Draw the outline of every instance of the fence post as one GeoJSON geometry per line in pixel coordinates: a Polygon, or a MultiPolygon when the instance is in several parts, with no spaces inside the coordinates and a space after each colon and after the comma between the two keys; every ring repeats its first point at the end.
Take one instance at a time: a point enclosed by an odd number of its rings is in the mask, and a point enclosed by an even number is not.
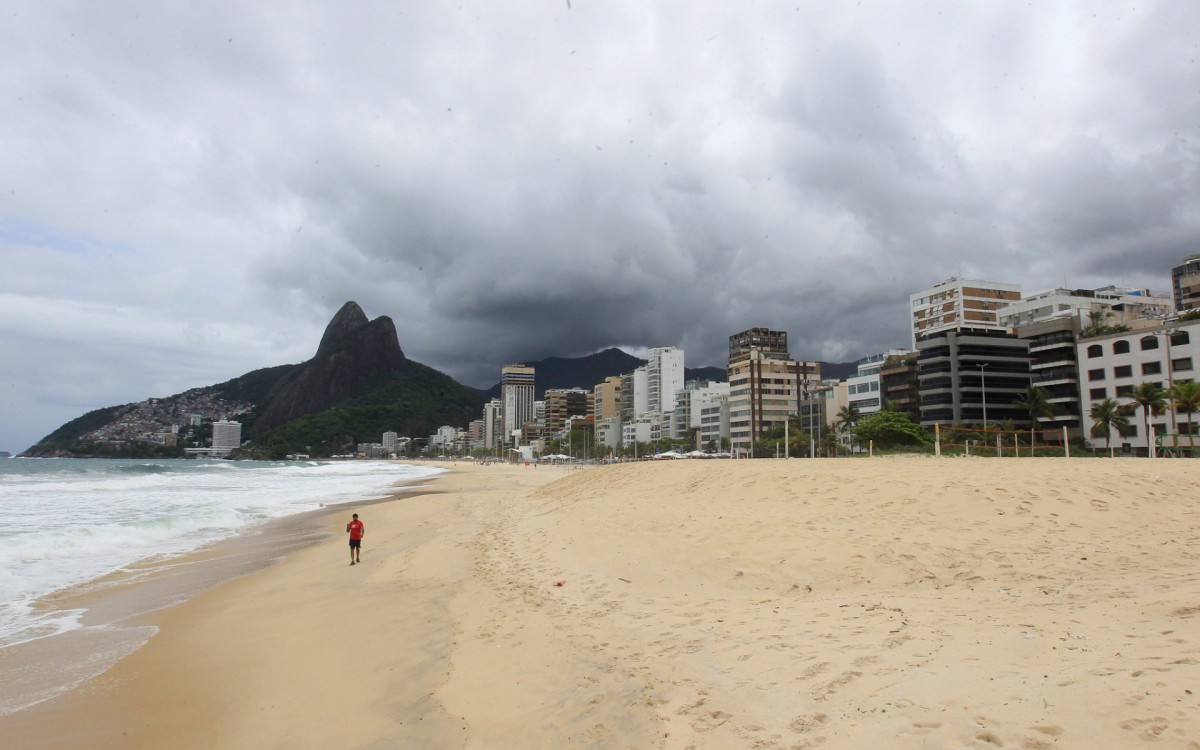
{"type": "Polygon", "coordinates": [[[873,440],[872,438],[869,442],[869,458],[873,458],[873,440]]]}
{"type": "Polygon", "coordinates": [[[1065,453],[1065,457],[1070,458],[1070,451],[1068,439],[1068,431],[1065,425],[1062,428],[1063,438],[1063,442],[1065,453]]]}
{"type": "Polygon", "coordinates": [[[941,454],[940,433],[940,423],[935,423],[935,456],[940,458],[941,454]]]}

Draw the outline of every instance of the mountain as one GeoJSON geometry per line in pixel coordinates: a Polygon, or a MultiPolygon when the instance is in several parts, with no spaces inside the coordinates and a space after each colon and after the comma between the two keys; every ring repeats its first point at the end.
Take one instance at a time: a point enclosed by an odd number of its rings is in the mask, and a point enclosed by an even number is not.
{"type": "Polygon", "coordinates": [[[251,435],[261,435],[269,430],[301,417],[326,410],[393,376],[407,371],[412,366],[401,350],[393,321],[384,315],[371,322],[356,302],[350,301],[342,307],[327,326],[315,356],[300,368],[284,374],[264,396],[264,405],[251,430],[251,435]]]}
{"type": "Polygon", "coordinates": [[[65,424],[23,454],[34,456],[113,456],[184,455],[182,446],[170,444],[177,438],[201,445],[214,420],[236,418],[243,426],[243,439],[250,439],[239,453],[247,457],[276,458],[297,451],[319,456],[352,451],[358,442],[378,442],[385,430],[412,437],[425,437],[444,424],[462,426],[480,417],[484,399],[476,390],[465,387],[444,374],[407,358],[400,347],[395,325],[386,315],[369,321],[357,303],[347,302],[328,324],[313,358],[303,363],[256,370],[226,382],[166,397],[95,410],[65,424]],[[209,424],[192,428],[189,420],[197,413],[209,424]]]}

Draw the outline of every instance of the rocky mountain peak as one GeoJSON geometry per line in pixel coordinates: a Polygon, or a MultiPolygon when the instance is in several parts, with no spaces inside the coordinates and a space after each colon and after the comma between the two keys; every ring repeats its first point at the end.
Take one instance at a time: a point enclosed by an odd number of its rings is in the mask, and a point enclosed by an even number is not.
{"type": "Polygon", "coordinates": [[[340,341],[357,329],[368,324],[369,320],[360,306],[355,301],[348,301],[338,311],[327,326],[322,337],[316,356],[319,357],[330,352],[338,346],[340,341]]]}

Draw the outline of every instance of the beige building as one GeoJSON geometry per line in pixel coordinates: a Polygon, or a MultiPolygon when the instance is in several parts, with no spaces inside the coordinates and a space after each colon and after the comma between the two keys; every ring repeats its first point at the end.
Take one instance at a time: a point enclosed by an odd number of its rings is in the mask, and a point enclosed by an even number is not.
{"type": "Polygon", "coordinates": [[[997,310],[1021,299],[1021,293],[1019,285],[953,277],[910,296],[912,349],[916,351],[918,339],[925,335],[944,330],[959,330],[964,328],[1005,330],[999,319],[997,310]]]}
{"type": "Polygon", "coordinates": [[[790,416],[797,413],[801,397],[821,380],[819,363],[792,360],[788,350],[786,332],[754,328],[729,337],[729,424],[731,447],[735,453],[749,451],[753,443],[774,426],[787,421],[790,416]]]}
{"type": "Polygon", "coordinates": [[[593,387],[593,415],[597,423],[603,420],[620,416],[621,376],[611,376],[593,387]]]}

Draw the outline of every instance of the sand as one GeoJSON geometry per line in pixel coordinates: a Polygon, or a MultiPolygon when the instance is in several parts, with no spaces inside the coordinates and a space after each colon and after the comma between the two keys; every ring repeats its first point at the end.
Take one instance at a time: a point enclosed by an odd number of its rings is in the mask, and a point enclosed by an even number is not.
{"type": "Polygon", "coordinates": [[[143,647],[73,693],[0,719],[3,747],[243,748],[1200,748],[1200,503],[1195,464],[1187,460],[1010,458],[877,458],[873,459],[647,462],[586,469],[459,466],[429,483],[434,492],[361,509],[367,529],[362,565],[350,566],[343,532],[349,510],[323,518],[332,538],[149,617],[160,631],[143,647]]]}

